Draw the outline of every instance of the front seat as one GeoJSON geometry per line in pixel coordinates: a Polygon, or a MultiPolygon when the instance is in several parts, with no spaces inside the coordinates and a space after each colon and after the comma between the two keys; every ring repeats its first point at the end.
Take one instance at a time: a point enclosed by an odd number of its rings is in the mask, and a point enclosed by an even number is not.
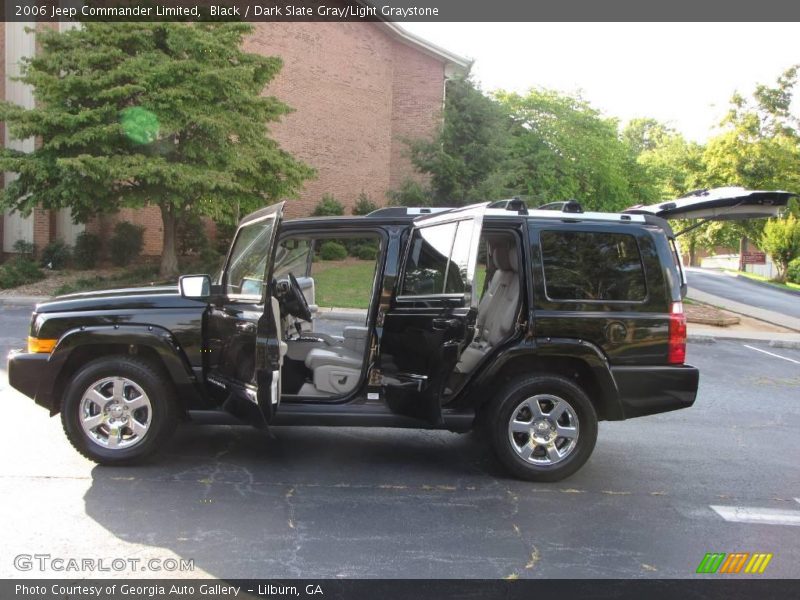
{"type": "Polygon", "coordinates": [[[482,298],[476,323],[476,333],[472,343],[464,350],[455,370],[460,373],[467,373],[473,370],[483,357],[508,337],[514,328],[520,297],[519,264],[516,248],[512,246],[510,249],[506,247],[498,248],[492,254],[496,270],[489,288],[494,287],[494,293],[485,304],[482,298]]]}
{"type": "Polygon", "coordinates": [[[335,394],[343,394],[352,391],[356,386],[360,377],[363,360],[363,350],[359,351],[343,346],[332,346],[323,348],[315,348],[309,352],[305,359],[305,366],[313,372],[313,384],[317,391],[335,394]]]}

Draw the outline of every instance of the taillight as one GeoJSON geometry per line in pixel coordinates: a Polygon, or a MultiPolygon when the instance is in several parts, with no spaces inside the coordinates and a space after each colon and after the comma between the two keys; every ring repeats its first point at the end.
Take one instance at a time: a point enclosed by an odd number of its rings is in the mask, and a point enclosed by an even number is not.
{"type": "Polygon", "coordinates": [[[686,318],[683,309],[682,302],[675,302],[672,304],[669,322],[668,361],[671,364],[684,364],[686,355],[686,345],[687,333],[686,318]]]}

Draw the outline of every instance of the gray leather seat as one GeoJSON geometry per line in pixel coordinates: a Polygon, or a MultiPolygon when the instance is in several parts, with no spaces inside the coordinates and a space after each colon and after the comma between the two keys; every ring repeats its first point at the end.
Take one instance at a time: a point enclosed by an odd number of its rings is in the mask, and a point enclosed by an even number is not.
{"type": "Polygon", "coordinates": [[[357,327],[353,326],[344,328],[344,334],[341,345],[336,345],[314,348],[307,354],[304,363],[313,373],[313,384],[316,391],[332,394],[341,394],[350,392],[355,388],[360,378],[368,331],[367,327],[357,327]]]}
{"type": "Polygon", "coordinates": [[[464,351],[456,368],[457,372],[466,373],[474,369],[483,357],[509,336],[515,326],[520,294],[518,255],[515,247],[498,247],[493,251],[492,256],[496,269],[490,284],[479,305],[475,337],[473,341],[464,351]],[[491,290],[491,297],[485,299],[491,290]]]}

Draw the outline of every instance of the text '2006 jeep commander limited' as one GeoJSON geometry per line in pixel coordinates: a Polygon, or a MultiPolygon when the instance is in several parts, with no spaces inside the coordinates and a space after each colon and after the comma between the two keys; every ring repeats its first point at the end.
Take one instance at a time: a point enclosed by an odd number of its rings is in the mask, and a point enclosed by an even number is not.
{"type": "MultiPolygon", "coordinates": [[[[220,276],[184,275],[176,287],[130,289],[64,296],[37,305],[32,317],[27,351],[11,352],[8,372],[11,385],[62,419],[65,434],[80,453],[101,464],[114,465],[143,459],[165,443],[179,420],[245,422],[264,428],[273,425],[385,426],[458,430],[484,427],[499,460],[518,478],[552,482],[572,474],[587,461],[595,445],[599,420],[619,420],[689,407],[697,394],[699,371],[685,363],[686,326],[682,308],[685,280],[669,219],[741,219],[776,215],[792,194],[724,188],[698,191],[684,198],[614,214],[584,212],[577,202],[554,203],[529,212],[518,199],[456,209],[383,208],[365,216],[281,221],[283,203],[262,209],[241,221],[220,276]],[[336,278],[362,273],[347,283],[347,293],[362,293],[364,310],[335,315],[315,304],[332,280],[336,278]],[[331,267],[324,259],[337,248],[348,248],[355,257],[331,267]]],[[[337,298],[326,295],[326,304],[337,306],[337,298]]]]}

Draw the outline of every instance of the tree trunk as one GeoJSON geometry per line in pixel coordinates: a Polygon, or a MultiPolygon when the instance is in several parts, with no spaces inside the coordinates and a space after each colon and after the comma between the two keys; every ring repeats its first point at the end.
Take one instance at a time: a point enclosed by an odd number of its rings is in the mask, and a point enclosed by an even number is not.
{"type": "Polygon", "coordinates": [[[745,270],[744,255],[747,251],[748,241],[746,236],[741,236],[739,243],[739,257],[740,255],[739,264],[739,269],[737,270],[744,272],[745,270]]]}
{"type": "Polygon", "coordinates": [[[689,266],[693,267],[696,266],[696,248],[697,242],[692,238],[689,243],[688,254],[689,252],[689,266]]]}
{"type": "Polygon", "coordinates": [[[169,204],[160,205],[162,218],[163,232],[162,254],[159,275],[163,278],[171,278],[177,276],[179,271],[178,267],[176,251],[176,227],[177,221],[174,206],[169,204]]]}

